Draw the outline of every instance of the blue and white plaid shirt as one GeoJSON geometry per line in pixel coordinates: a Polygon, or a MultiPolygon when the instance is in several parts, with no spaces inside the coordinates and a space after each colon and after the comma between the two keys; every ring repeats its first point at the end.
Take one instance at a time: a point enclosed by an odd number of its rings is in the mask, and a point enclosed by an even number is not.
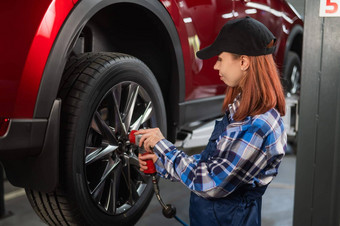
{"type": "Polygon", "coordinates": [[[239,105],[238,97],[229,108],[229,115],[230,123],[216,141],[216,149],[207,161],[200,161],[202,156],[201,154],[190,156],[179,150],[170,142],[164,139],[160,141],[155,145],[154,150],[159,158],[155,165],[158,172],[162,177],[176,181],[180,181],[196,194],[206,198],[217,198],[224,197],[234,191],[237,186],[244,184],[253,184],[259,186],[268,185],[277,174],[279,165],[285,153],[287,136],[284,127],[283,121],[276,109],[272,109],[263,114],[252,117],[249,116],[242,121],[237,122],[233,121],[232,117],[239,105]]]}

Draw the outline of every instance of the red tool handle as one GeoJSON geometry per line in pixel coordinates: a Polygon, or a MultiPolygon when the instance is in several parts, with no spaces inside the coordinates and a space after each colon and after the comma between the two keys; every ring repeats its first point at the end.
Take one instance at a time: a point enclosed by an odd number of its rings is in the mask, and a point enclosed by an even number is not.
{"type": "Polygon", "coordinates": [[[137,130],[133,130],[129,133],[129,137],[130,143],[134,144],[138,146],[139,144],[139,142],[141,135],[136,135],[134,134],[138,131],[137,130]],[[136,140],[136,136],[138,136],[137,138],[136,140]]]}
{"type": "MultiPolygon", "coordinates": [[[[146,170],[143,171],[145,172],[143,173],[148,174],[152,175],[156,173],[156,169],[152,159],[150,159],[146,160],[146,161],[148,169],[146,170]]],[[[147,151],[146,153],[142,153],[142,155],[144,155],[148,154],[147,151]]]]}

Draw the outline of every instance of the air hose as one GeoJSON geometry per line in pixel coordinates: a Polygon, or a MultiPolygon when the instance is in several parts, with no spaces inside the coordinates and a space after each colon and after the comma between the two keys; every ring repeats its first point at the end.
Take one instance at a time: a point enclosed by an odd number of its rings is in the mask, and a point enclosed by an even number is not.
{"type": "MultiPolygon", "coordinates": [[[[144,171],[145,174],[152,177],[152,182],[155,194],[156,197],[162,207],[162,211],[163,215],[167,218],[174,218],[180,223],[184,226],[188,226],[187,224],[178,217],[176,215],[176,209],[173,205],[169,204],[165,204],[162,199],[160,194],[160,190],[158,185],[157,174],[156,169],[152,160],[148,159],[146,161],[148,169],[144,171]]],[[[134,145],[138,146],[141,135],[136,135],[133,133],[137,132],[136,130],[132,130],[129,135],[130,143],[134,144],[134,145]]],[[[143,148],[138,147],[139,149],[139,153],[143,154],[141,155],[147,154],[143,148]]]]}

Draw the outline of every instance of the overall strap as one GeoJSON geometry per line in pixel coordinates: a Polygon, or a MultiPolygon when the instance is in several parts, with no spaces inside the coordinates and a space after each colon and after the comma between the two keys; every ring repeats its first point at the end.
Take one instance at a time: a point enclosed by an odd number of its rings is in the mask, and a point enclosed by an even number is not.
{"type": "Polygon", "coordinates": [[[216,141],[219,137],[226,129],[226,128],[229,124],[228,114],[225,114],[221,121],[216,120],[215,122],[215,126],[211,136],[209,139],[209,141],[205,149],[201,154],[201,161],[207,161],[209,158],[217,148],[217,144],[216,141]]]}

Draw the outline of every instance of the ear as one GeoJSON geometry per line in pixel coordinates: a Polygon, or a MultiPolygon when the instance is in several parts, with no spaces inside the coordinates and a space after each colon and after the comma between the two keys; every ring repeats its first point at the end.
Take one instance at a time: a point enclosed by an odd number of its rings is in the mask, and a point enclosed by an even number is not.
{"type": "Polygon", "coordinates": [[[243,55],[241,57],[240,66],[242,71],[244,71],[248,70],[250,62],[250,60],[249,56],[243,55]]]}

